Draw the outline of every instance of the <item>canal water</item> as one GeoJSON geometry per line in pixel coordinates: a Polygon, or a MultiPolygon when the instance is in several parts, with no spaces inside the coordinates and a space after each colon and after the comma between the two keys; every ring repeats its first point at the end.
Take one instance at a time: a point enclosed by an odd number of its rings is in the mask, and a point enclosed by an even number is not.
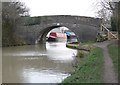
{"type": "Polygon", "coordinates": [[[4,47],[2,50],[2,82],[5,83],[59,83],[63,81],[66,77],[70,76],[70,74],[74,69],[73,70],[73,65],[74,65],[76,60],[75,55],[77,54],[77,50],[73,50],[73,49],[66,48],[66,43],[61,42],[55,43],[46,42],[46,44],[42,45],[30,45],[26,46],[8,47],[4,47]]]}

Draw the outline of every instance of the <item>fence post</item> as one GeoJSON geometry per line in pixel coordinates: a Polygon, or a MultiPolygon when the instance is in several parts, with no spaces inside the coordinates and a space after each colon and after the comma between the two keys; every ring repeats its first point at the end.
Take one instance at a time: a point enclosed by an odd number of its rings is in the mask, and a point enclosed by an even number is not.
{"type": "Polygon", "coordinates": [[[108,40],[110,40],[110,32],[108,30],[108,40]]]}

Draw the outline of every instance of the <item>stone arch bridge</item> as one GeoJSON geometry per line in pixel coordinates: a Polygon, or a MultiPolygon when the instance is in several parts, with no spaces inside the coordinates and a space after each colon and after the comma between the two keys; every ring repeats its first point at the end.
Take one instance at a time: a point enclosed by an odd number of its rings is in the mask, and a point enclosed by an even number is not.
{"type": "Polygon", "coordinates": [[[45,20],[41,20],[40,24],[27,26],[19,26],[17,30],[16,29],[16,34],[21,37],[25,39],[28,43],[32,44],[39,43],[44,43],[46,40],[46,36],[50,30],[51,30],[58,27],[66,27],[73,31],[77,36],[79,41],[84,41],[95,40],[98,30],[99,31],[101,23],[101,19],[97,18],[88,17],[78,16],[61,15],[60,15],[58,16],[42,16],[46,19],[45,20]]]}

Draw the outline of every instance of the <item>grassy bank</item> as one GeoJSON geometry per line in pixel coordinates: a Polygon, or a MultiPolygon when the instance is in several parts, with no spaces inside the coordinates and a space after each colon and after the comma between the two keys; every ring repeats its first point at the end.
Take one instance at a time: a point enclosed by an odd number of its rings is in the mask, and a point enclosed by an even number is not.
{"type": "Polygon", "coordinates": [[[74,49],[82,50],[86,51],[90,51],[91,47],[92,49],[92,44],[94,43],[68,43],[67,42],[66,47],[74,49]]]}
{"type": "Polygon", "coordinates": [[[120,47],[119,49],[117,44],[116,46],[114,43],[114,45],[110,45],[108,46],[110,57],[112,58],[115,69],[116,73],[118,73],[118,48],[120,51],[120,47]]]}
{"type": "MultiPolygon", "coordinates": [[[[99,48],[93,48],[87,56],[83,58],[78,58],[81,59],[80,60],[77,65],[75,69],[75,72],[72,73],[71,76],[67,77],[60,85],[66,85],[67,83],[71,84],[69,83],[99,83],[103,82],[102,77],[103,69],[102,65],[103,67],[103,59],[102,55],[103,57],[102,50],[99,48]]],[[[77,56],[79,57],[79,55],[77,56]]]]}

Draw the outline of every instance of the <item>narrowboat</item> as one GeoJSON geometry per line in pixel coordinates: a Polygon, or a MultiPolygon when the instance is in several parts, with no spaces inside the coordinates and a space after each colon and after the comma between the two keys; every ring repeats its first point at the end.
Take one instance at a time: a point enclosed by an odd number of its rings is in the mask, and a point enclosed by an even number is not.
{"type": "Polygon", "coordinates": [[[67,37],[65,33],[55,32],[50,32],[48,36],[47,41],[60,42],[66,42],[67,41],[67,37]]]}

